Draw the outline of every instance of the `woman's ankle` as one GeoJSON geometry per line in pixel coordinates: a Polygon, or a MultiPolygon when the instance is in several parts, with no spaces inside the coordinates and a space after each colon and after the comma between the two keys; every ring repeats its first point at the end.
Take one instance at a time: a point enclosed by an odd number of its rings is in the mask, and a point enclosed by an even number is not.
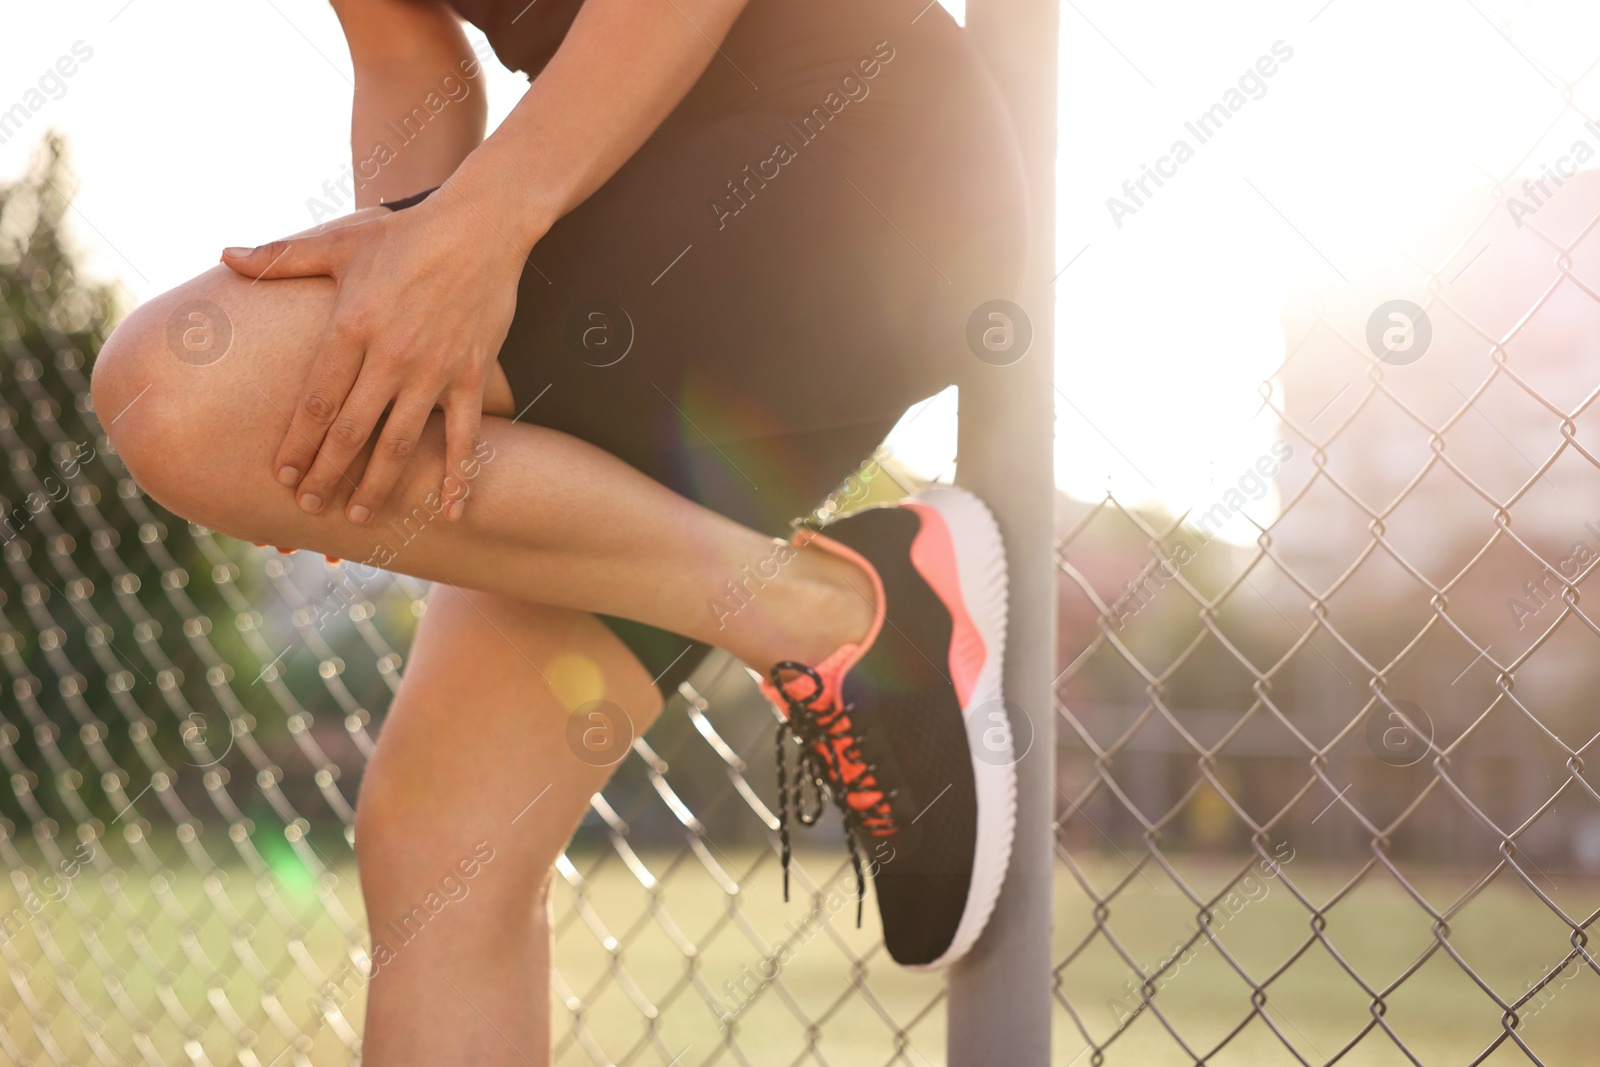
{"type": "Polygon", "coordinates": [[[748,586],[738,609],[719,614],[723,627],[710,641],[728,650],[763,676],[778,662],[795,661],[809,665],[819,663],[848,643],[860,643],[871,633],[877,610],[874,577],[856,562],[803,539],[783,553],[776,573],[748,586]]]}
{"type": "Polygon", "coordinates": [[[773,648],[773,659],[762,666],[763,670],[786,658],[809,664],[818,663],[846,644],[862,642],[871,630],[878,607],[875,602],[872,578],[856,563],[811,543],[798,548],[792,567],[793,581],[786,603],[777,608],[786,631],[773,648]]]}

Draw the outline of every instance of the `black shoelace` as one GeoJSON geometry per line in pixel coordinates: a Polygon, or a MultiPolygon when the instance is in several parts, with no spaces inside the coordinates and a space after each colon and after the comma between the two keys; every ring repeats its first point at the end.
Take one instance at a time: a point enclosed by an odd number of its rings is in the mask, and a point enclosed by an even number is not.
{"type": "Polygon", "coordinates": [[[776,731],[777,780],[784,901],[788,903],[791,845],[788,824],[791,806],[801,825],[814,826],[824,809],[823,790],[830,794],[842,817],[857,893],[857,927],[862,923],[865,882],[855,831],[864,827],[868,813],[883,821],[889,833],[894,832],[888,802],[893,793],[863,783],[876,780],[876,765],[867,761],[860,752],[861,731],[844,725],[844,718],[854,705],[819,711],[811,705],[824,693],[821,678],[812,667],[794,661],[782,661],[769,672],[774,686],[784,695],[789,712],[776,731]],[[810,679],[814,689],[803,701],[791,697],[779,674],[785,669],[800,672],[810,679]],[[879,793],[880,799],[863,813],[848,802],[851,794],[879,793]],[[799,753],[792,786],[785,754],[789,738],[798,740],[799,753]],[[840,756],[862,764],[865,769],[851,784],[845,781],[840,756]],[[842,753],[836,752],[833,742],[845,736],[849,740],[842,753]],[[807,785],[810,789],[811,805],[804,803],[807,785]]]}

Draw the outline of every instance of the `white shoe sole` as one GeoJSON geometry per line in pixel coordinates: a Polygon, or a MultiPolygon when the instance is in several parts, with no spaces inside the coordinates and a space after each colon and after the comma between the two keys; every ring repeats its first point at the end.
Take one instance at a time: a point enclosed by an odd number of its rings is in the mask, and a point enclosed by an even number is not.
{"type": "Polygon", "coordinates": [[[935,510],[947,524],[955,551],[960,593],[966,610],[984,644],[985,661],[963,711],[978,810],[972,874],[964,910],[951,944],[941,956],[929,963],[908,965],[911,970],[936,970],[950,965],[966,953],[981,935],[992,913],[1007,872],[1014,834],[1016,803],[1015,754],[1002,696],[1002,673],[1008,614],[1008,578],[1004,546],[996,520],[986,505],[969,491],[940,485],[910,498],[935,510]],[[997,722],[990,717],[997,712],[1003,718],[997,722]],[[999,736],[993,733],[997,726],[1004,727],[999,736]]]}

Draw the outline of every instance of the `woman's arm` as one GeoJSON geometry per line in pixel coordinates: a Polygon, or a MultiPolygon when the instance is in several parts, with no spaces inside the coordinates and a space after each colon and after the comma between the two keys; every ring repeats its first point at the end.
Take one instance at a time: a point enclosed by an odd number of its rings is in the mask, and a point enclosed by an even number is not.
{"type": "Polygon", "coordinates": [[[469,155],[448,183],[488,216],[526,255],[554,222],[593,193],[638,149],[685,95],[706,68],[747,0],[585,0],[563,43],[507,119],[469,155]]]}
{"type": "MultiPolygon", "coordinates": [[[[250,278],[333,277],[338,289],[334,312],[273,465],[278,479],[307,511],[318,514],[383,419],[383,428],[345,513],[356,524],[368,522],[399,480],[434,406],[444,410],[447,470],[469,459],[478,434],[488,367],[498,356],[514,314],[518,284],[529,252],[554,222],[605,182],[655,130],[700,76],[747,0],[586,0],[562,44],[507,120],[465,158],[436,193],[415,207],[311,236],[224,252],[224,263],[250,278]]],[[[449,477],[441,487],[451,521],[463,514],[465,484],[449,477]]],[[[396,194],[409,193],[429,182],[414,180],[383,187],[396,194]]],[[[400,0],[344,0],[388,7],[400,0]]]]}
{"type": "Polygon", "coordinates": [[[442,184],[483,140],[488,111],[479,65],[455,14],[440,0],[331,0],[347,40],[356,77],[351,127],[352,164],[355,174],[355,207],[370,207],[442,184]]]}

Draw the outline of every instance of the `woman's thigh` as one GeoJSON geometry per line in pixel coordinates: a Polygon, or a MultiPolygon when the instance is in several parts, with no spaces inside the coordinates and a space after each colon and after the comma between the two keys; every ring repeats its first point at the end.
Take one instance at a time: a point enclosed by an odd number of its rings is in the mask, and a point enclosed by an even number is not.
{"type": "MultiPolygon", "coordinates": [[[[358,455],[319,514],[307,514],[273,476],[272,465],[334,306],[335,284],[325,277],[254,281],[220,265],[141,306],[124,320],[98,353],[92,383],[95,408],[117,451],[143,489],[172,512],[241,539],[320,551],[340,558],[534,601],[620,612],[638,600],[613,573],[599,590],[590,581],[595,569],[551,565],[575,551],[590,560],[603,549],[633,559],[643,550],[671,555],[655,526],[696,522],[698,510],[576,436],[502,417],[485,418],[481,443],[492,449],[472,477],[472,493],[481,498],[460,523],[432,522],[441,513],[434,499],[444,475],[443,415],[434,411],[394,492],[368,525],[349,523],[343,506],[361,477],[372,444],[358,455]],[[597,506],[574,510],[587,493],[597,506]]],[[[698,661],[683,640],[637,626],[623,638],[659,674],[670,666],[681,673],[698,661]]],[[[486,416],[514,414],[505,376],[495,373],[483,397],[486,416]]],[[[356,213],[329,226],[349,224],[385,211],[380,207],[356,213]]],[[[665,692],[677,686],[677,675],[662,679],[665,692]]]]}

